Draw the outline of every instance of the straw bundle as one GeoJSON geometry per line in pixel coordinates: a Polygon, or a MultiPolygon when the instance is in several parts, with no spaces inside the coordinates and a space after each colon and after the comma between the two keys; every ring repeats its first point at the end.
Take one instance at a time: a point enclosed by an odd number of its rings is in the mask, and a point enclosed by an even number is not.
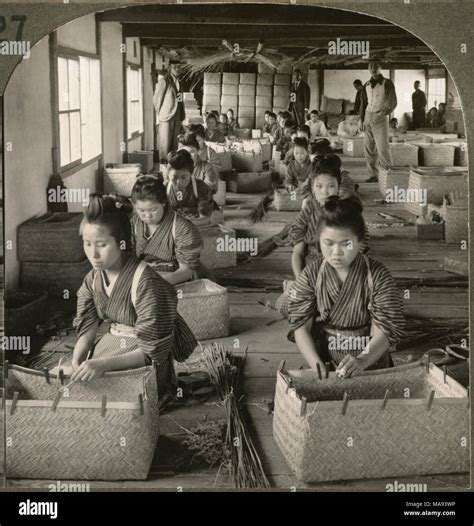
{"type": "Polygon", "coordinates": [[[225,440],[231,455],[230,463],[232,477],[237,488],[269,488],[270,485],[266,477],[259,457],[246,426],[240,401],[239,385],[240,375],[245,361],[234,356],[221,345],[214,344],[203,349],[203,355],[211,381],[214,386],[226,413],[227,425],[225,440]]]}

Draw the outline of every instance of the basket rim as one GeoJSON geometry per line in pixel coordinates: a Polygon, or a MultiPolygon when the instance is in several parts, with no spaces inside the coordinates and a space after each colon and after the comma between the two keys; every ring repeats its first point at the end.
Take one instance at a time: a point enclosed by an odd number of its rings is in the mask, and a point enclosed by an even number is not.
{"type": "MultiPolygon", "coordinates": [[[[206,288],[206,292],[209,292],[208,297],[212,295],[222,295],[228,293],[227,288],[223,287],[220,285],[206,278],[202,278],[204,279],[195,280],[177,285],[176,284],[177,290],[181,290],[180,286],[194,284],[198,282],[202,282],[206,288]]],[[[186,298],[202,297],[200,293],[196,292],[193,292],[186,294],[186,298]]]]}
{"type": "MultiPolygon", "coordinates": [[[[153,366],[144,366],[139,368],[123,370],[124,371],[111,371],[105,372],[101,378],[118,377],[125,377],[143,373],[143,374],[146,379],[153,370],[153,366]]],[[[8,369],[36,376],[44,377],[44,371],[42,370],[32,369],[14,364],[8,363],[8,369]]],[[[50,373],[49,377],[59,379],[59,374],[50,373]]],[[[64,374],[64,378],[68,378],[68,376],[64,374]]]]}
{"type": "MultiPolygon", "coordinates": [[[[102,408],[102,401],[74,401],[61,399],[55,409],[62,408],[84,409],[99,410],[102,408]]],[[[53,402],[53,400],[22,400],[18,399],[15,405],[15,410],[12,416],[9,412],[6,421],[13,416],[18,408],[46,408],[50,409],[53,402]]],[[[140,410],[141,408],[139,403],[131,402],[127,402],[107,401],[106,410],[114,409],[115,410],[140,410]]],[[[6,406],[11,406],[14,401],[10,399],[5,399],[6,406]]]]}

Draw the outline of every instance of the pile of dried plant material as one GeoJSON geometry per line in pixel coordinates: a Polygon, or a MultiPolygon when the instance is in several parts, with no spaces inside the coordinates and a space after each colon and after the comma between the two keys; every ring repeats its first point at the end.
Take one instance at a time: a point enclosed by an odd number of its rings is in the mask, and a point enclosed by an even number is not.
{"type": "Polygon", "coordinates": [[[236,488],[269,488],[270,484],[264,473],[260,459],[249,434],[243,415],[239,394],[240,375],[246,358],[237,357],[220,345],[215,343],[203,349],[203,355],[209,375],[224,408],[227,420],[225,443],[230,452],[230,472],[236,488]]]}
{"type": "Polygon", "coordinates": [[[231,457],[229,447],[225,440],[227,423],[225,420],[208,420],[205,418],[193,428],[189,429],[182,428],[187,432],[187,436],[182,443],[187,446],[189,450],[196,452],[191,461],[198,458],[205,462],[211,468],[215,466],[219,466],[219,471],[230,474],[231,472],[231,457]]]}

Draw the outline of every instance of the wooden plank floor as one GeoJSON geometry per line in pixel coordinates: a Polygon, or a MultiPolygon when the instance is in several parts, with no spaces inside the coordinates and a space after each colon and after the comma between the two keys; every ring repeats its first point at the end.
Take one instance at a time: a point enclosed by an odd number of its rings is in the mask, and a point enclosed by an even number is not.
{"type": "MultiPolygon", "coordinates": [[[[389,479],[381,479],[311,484],[304,484],[296,480],[284,460],[272,437],[272,416],[270,409],[274,394],[276,370],[281,360],[285,360],[288,368],[298,368],[305,364],[295,345],[287,341],[288,324],[270,305],[274,304],[284,279],[291,278],[290,247],[279,247],[267,256],[243,263],[246,258],[242,256],[237,267],[215,271],[219,279],[226,284],[249,281],[261,282],[261,286],[230,287],[231,318],[231,335],[218,341],[239,353],[247,350],[243,387],[250,431],[261,456],[265,471],[273,487],[288,491],[293,487],[304,490],[385,491],[389,479]]],[[[468,300],[466,283],[456,287],[424,285],[423,279],[445,280],[453,276],[443,269],[442,264],[445,256],[466,260],[468,255],[460,247],[439,242],[420,242],[416,240],[415,226],[393,227],[391,222],[376,214],[383,212],[402,217],[413,222],[415,218],[398,205],[383,205],[375,201],[381,198],[376,185],[362,182],[366,175],[363,160],[344,158],[343,163],[355,180],[361,184],[360,192],[365,208],[364,214],[369,225],[372,256],[385,263],[400,284],[409,282],[410,298],[404,300],[405,313],[414,315],[468,324],[468,300]]],[[[160,437],[150,475],[146,481],[90,482],[91,489],[166,490],[174,491],[180,486],[186,491],[222,489],[232,489],[231,481],[227,477],[190,460],[191,456],[182,443],[188,430],[203,418],[218,419],[224,415],[215,400],[211,399],[204,403],[188,404],[165,413],[161,417],[160,437]]],[[[280,231],[297,214],[290,212],[269,212],[265,222],[252,225],[247,216],[262,196],[230,194],[225,214],[227,225],[237,230],[239,236],[255,236],[261,242],[280,231]]],[[[454,491],[466,489],[469,485],[468,474],[398,478],[398,482],[426,483],[429,491],[454,491]]],[[[418,359],[431,345],[429,341],[423,344],[397,352],[394,356],[395,363],[407,363],[418,359]]],[[[10,488],[45,488],[52,481],[9,480],[10,488]]],[[[449,368],[449,372],[466,386],[468,379],[467,367],[463,364],[449,368]]],[[[74,343],[73,335],[47,346],[55,349],[59,356],[70,351],[63,346],[74,343]]],[[[189,359],[186,366],[189,370],[202,369],[199,349],[189,359]]]]}

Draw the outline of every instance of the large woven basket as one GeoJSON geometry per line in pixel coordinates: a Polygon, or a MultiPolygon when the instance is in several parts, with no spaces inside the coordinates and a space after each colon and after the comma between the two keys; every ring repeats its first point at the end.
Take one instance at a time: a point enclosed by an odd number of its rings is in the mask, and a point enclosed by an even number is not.
{"type": "Polygon", "coordinates": [[[216,154],[216,158],[219,162],[219,172],[228,171],[232,170],[232,159],[230,150],[226,146],[217,144],[218,143],[207,142],[206,145],[212,149],[216,154]]]}
{"type": "Polygon", "coordinates": [[[201,340],[225,337],[229,335],[230,329],[230,310],[227,289],[207,279],[203,279],[181,284],[177,286],[178,299],[178,311],[187,323],[192,331],[197,340],[201,340]]]}
{"type": "Polygon", "coordinates": [[[271,172],[267,171],[268,172],[243,172],[235,174],[228,178],[227,183],[227,190],[231,192],[244,193],[254,193],[265,192],[270,188],[271,182],[271,172]]]}
{"type": "Polygon", "coordinates": [[[379,169],[379,176],[378,181],[379,189],[384,199],[387,197],[387,191],[389,188],[393,192],[398,189],[406,189],[408,186],[409,174],[410,172],[408,167],[392,167],[388,169],[379,169]]]}
{"type": "Polygon", "coordinates": [[[247,152],[231,151],[232,163],[232,167],[238,171],[243,172],[259,172],[263,170],[263,157],[261,153],[257,154],[251,152],[247,152]]]}
{"type": "Polygon", "coordinates": [[[141,169],[141,164],[107,164],[105,168],[104,188],[105,192],[114,192],[125,196],[130,197],[137,177],[140,173],[141,169]]]}
{"type": "Polygon", "coordinates": [[[294,379],[291,387],[288,383],[290,376],[278,371],[273,424],[274,437],[286,460],[298,479],[307,482],[376,478],[430,474],[467,472],[469,468],[469,445],[462,447],[463,441],[469,441],[469,409],[467,391],[458,382],[447,376],[444,384],[443,371],[431,363],[428,372],[422,364],[416,363],[389,369],[365,372],[356,378],[341,380],[331,373],[328,379],[319,380],[314,370],[303,371],[301,379],[294,379]],[[347,406],[343,401],[345,392],[348,397],[347,406]],[[434,400],[429,399],[434,389],[434,400]],[[388,399],[383,403],[388,389],[388,399]]]}
{"type": "Polygon", "coordinates": [[[343,148],[343,153],[350,156],[355,157],[364,157],[364,137],[357,137],[355,138],[342,138],[343,148]]]}
{"type": "Polygon", "coordinates": [[[303,201],[303,197],[300,190],[296,189],[292,191],[288,191],[287,189],[276,189],[274,193],[273,206],[277,211],[297,211],[301,210],[302,203],[303,201]]]}
{"type": "MultiPolygon", "coordinates": [[[[444,195],[451,191],[457,191],[463,193],[467,193],[467,171],[460,168],[414,168],[410,169],[408,185],[408,189],[423,190],[427,190],[427,202],[438,205],[442,204],[444,195]]],[[[415,214],[419,215],[421,211],[419,203],[413,202],[408,202],[404,204],[406,210],[415,214]]]]}
{"type": "Polygon", "coordinates": [[[412,144],[406,143],[394,143],[390,145],[390,149],[392,160],[394,166],[418,166],[418,146],[412,144]]]}
{"type": "Polygon", "coordinates": [[[136,150],[135,152],[129,153],[127,157],[128,163],[133,164],[140,164],[141,168],[141,173],[146,174],[152,173],[154,166],[153,157],[155,153],[151,150],[136,150]]]}
{"type": "Polygon", "coordinates": [[[149,471],[158,438],[158,398],[155,369],[150,367],[126,371],[105,373],[104,377],[94,379],[86,383],[76,382],[64,391],[56,408],[51,409],[61,387],[56,375],[48,374],[49,384],[42,372],[9,365],[7,378],[6,425],[7,436],[11,437],[11,447],[7,448],[7,459],[6,470],[8,478],[34,478],[60,480],[76,479],[91,480],[122,480],[145,479],[149,471]],[[15,392],[19,393],[18,401],[14,404],[12,400],[15,392]]]}
{"type": "Polygon", "coordinates": [[[229,243],[230,239],[236,240],[236,231],[221,225],[213,224],[199,227],[198,228],[203,240],[203,246],[201,251],[200,260],[208,269],[226,268],[236,266],[237,262],[237,252],[234,250],[226,250],[233,241],[229,243]],[[222,243],[224,250],[220,250],[222,243]]]}
{"type": "Polygon", "coordinates": [[[441,167],[446,166],[451,168],[454,164],[454,158],[455,150],[454,146],[439,143],[435,144],[429,144],[417,143],[420,149],[419,154],[420,165],[428,167],[441,167]]]}
{"type": "Polygon", "coordinates": [[[57,298],[66,299],[65,294],[73,298],[80,287],[87,273],[91,270],[91,266],[87,258],[81,261],[72,263],[40,262],[21,262],[20,286],[25,289],[45,291],[51,296],[57,298]]]}
{"type": "Polygon", "coordinates": [[[79,235],[79,228],[84,214],[78,213],[54,213],[31,219],[18,227],[18,257],[19,261],[68,262],[74,262],[84,260],[84,252],[82,239],[79,235]]]}
{"type": "Polygon", "coordinates": [[[452,141],[443,143],[455,147],[454,166],[468,166],[468,154],[467,145],[466,141],[450,142],[452,141]]]}
{"type": "Polygon", "coordinates": [[[441,210],[441,214],[445,223],[445,240],[449,243],[458,243],[468,240],[468,205],[467,194],[463,194],[454,192],[450,192],[448,196],[444,196],[441,210]]]}
{"type": "Polygon", "coordinates": [[[23,335],[33,335],[36,331],[36,326],[44,321],[47,314],[47,293],[36,291],[17,289],[7,290],[4,297],[5,305],[5,333],[12,336],[23,335]]]}

